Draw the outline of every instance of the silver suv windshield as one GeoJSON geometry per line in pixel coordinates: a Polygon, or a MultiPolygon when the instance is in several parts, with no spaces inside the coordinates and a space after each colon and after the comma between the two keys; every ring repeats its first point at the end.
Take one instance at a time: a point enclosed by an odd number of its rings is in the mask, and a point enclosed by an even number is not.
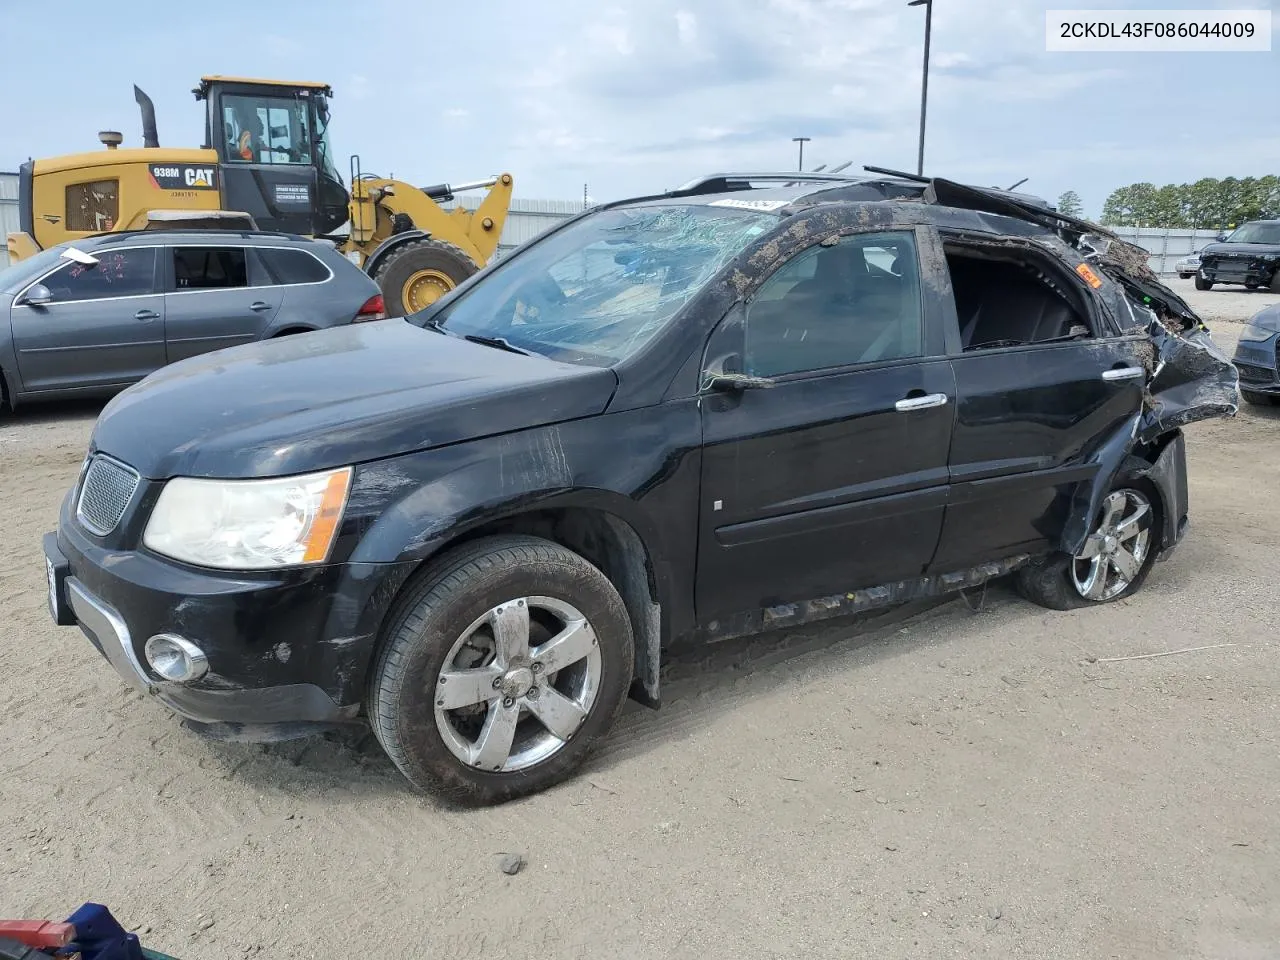
{"type": "Polygon", "coordinates": [[[431,318],[431,325],[457,336],[498,338],[517,348],[560,361],[609,366],[640,350],[722,267],[754,239],[778,223],[777,214],[707,205],[663,205],[604,210],[571,224],[520,253],[431,318]]]}

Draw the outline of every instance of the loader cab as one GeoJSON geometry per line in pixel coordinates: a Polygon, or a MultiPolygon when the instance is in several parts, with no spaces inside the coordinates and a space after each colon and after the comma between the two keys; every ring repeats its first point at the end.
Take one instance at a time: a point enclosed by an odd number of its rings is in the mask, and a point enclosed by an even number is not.
{"type": "Polygon", "coordinates": [[[283,82],[214,76],[202,78],[194,96],[206,102],[206,147],[217,151],[220,163],[223,207],[250,214],[261,229],[319,236],[329,234],[348,220],[349,193],[335,165],[329,137],[329,100],[333,93],[327,84],[306,82],[283,82]]]}

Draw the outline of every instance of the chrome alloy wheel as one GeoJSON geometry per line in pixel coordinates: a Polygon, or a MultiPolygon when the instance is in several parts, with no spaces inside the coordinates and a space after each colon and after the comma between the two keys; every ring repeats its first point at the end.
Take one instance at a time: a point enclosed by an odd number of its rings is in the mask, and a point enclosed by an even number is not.
{"type": "Polygon", "coordinates": [[[1081,552],[1072,559],[1072,580],[1080,596],[1088,600],[1098,602],[1112,599],[1128,588],[1141,571],[1149,553],[1153,513],[1146,495],[1134,489],[1122,489],[1110,493],[1104,501],[1098,527],[1088,538],[1081,552]]]}
{"type": "Polygon", "coordinates": [[[574,606],[554,598],[533,596],[505,601],[475,620],[453,644],[435,681],[435,721],[441,737],[454,756],[467,765],[491,772],[515,772],[542,762],[560,750],[586,720],[599,694],[602,664],[598,640],[588,620],[574,606]]]}

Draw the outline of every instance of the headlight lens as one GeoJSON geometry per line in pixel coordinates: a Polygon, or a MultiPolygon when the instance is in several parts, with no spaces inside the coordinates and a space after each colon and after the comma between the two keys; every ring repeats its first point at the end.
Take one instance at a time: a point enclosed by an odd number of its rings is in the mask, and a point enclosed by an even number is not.
{"type": "Polygon", "coordinates": [[[1244,327],[1239,337],[1239,341],[1255,342],[1260,341],[1264,341],[1275,335],[1276,331],[1272,330],[1268,330],[1250,323],[1244,327]]]}
{"type": "Polygon", "coordinates": [[[213,480],[179,477],[166,482],[149,520],[142,540],[149,549],[169,557],[201,566],[225,569],[268,569],[282,566],[324,563],[328,558],[344,512],[352,474],[351,467],[300,476],[261,480],[213,480]]]}

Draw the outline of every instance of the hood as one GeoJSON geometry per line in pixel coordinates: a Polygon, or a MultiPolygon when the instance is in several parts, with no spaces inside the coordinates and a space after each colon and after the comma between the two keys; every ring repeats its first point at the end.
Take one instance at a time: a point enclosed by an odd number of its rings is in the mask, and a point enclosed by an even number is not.
{"type": "Polygon", "coordinates": [[[95,428],[92,447],[124,461],[152,480],[178,475],[229,478],[279,476],[350,464],[600,413],[612,397],[617,379],[610,369],[564,364],[475,344],[394,319],[341,327],[227,349],[169,365],[120,394],[105,407],[95,428]]]}
{"type": "Polygon", "coordinates": [[[1259,329],[1270,331],[1280,331],[1280,304],[1274,304],[1263,309],[1253,316],[1249,324],[1259,329]]]}
{"type": "Polygon", "coordinates": [[[1271,243],[1237,243],[1213,242],[1202,248],[1199,257],[1212,256],[1255,257],[1280,255],[1280,245],[1271,243]]]}

